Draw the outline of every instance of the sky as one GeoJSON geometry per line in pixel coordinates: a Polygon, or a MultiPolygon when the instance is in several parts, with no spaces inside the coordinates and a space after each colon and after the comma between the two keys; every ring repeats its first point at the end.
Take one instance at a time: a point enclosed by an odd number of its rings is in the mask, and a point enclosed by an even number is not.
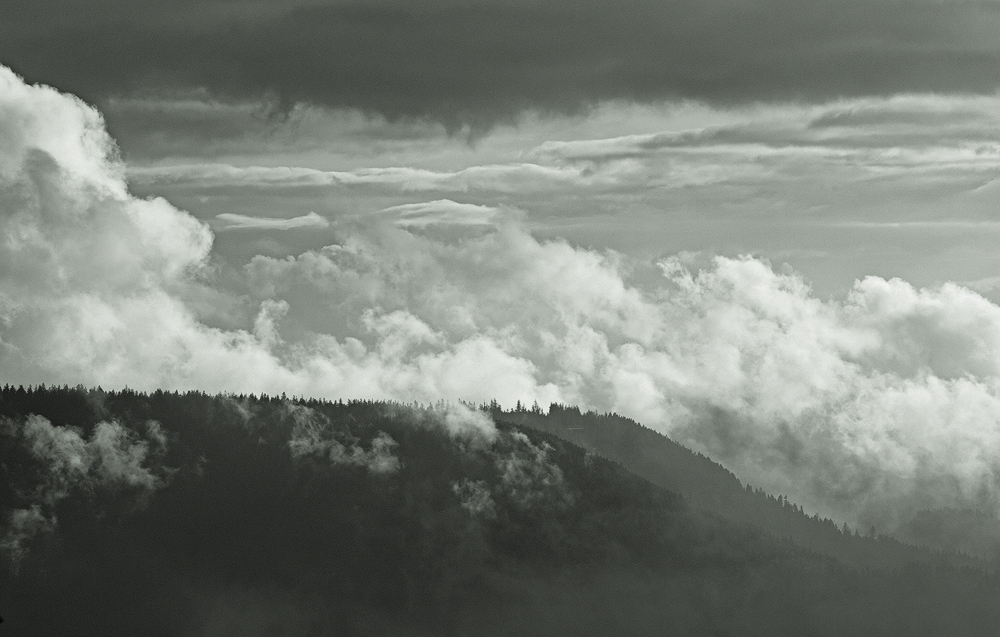
{"type": "Polygon", "coordinates": [[[838,519],[889,529],[921,508],[965,506],[1000,512],[1000,132],[1000,2],[993,0],[673,0],[489,0],[251,2],[244,0],[7,0],[0,13],[0,381],[258,392],[346,398],[564,403],[627,415],[709,455],[749,481],[838,519]]]}
{"type": "Polygon", "coordinates": [[[710,256],[751,254],[799,271],[823,298],[840,296],[863,275],[902,278],[922,287],[955,280],[990,295],[997,286],[996,238],[1000,65],[1000,4],[993,0],[625,1],[504,0],[352,1],[11,0],[0,14],[0,60],[26,79],[75,94],[100,108],[129,168],[129,187],[140,196],[161,195],[213,226],[217,252],[237,264],[255,252],[291,255],[329,240],[332,224],[356,216],[408,214],[412,226],[449,214],[454,224],[480,225],[490,208],[516,208],[533,234],[650,260],[681,252],[710,256]]]}

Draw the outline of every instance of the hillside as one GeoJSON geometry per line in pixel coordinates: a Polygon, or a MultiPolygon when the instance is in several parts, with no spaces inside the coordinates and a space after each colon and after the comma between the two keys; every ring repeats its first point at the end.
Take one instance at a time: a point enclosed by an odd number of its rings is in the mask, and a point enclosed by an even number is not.
{"type": "Polygon", "coordinates": [[[893,536],[905,542],[941,548],[949,548],[996,561],[1000,556],[1000,521],[994,515],[975,510],[948,508],[944,509],[919,511],[912,519],[894,531],[893,536]]]}
{"type": "MultiPolygon", "coordinates": [[[[790,539],[798,545],[858,567],[898,567],[914,562],[933,564],[944,562],[964,566],[984,566],[981,560],[943,548],[950,547],[963,551],[974,545],[970,542],[929,541],[930,533],[908,528],[900,536],[914,545],[883,535],[862,534],[856,530],[847,530],[828,519],[807,515],[802,508],[781,495],[776,496],[744,484],[732,473],[717,463],[630,419],[614,414],[581,413],[578,408],[553,404],[547,414],[537,410],[517,409],[505,412],[493,404],[492,411],[494,418],[526,426],[558,436],[617,462],[629,471],[655,484],[683,495],[692,505],[734,522],[749,524],[776,537],[790,539]],[[914,546],[918,543],[936,546],[938,550],[914,546]]],[[[968,551],[972,555],[982,555],[983,551],[968,551]]]]}
{"type": "Polygon", "coordinates": [[[685,499],[561,438],[459,406],[422,407],[370,402],[327,402],[270,397],[8,387],[0,391],[0,512],[3,522],[0,610],[10,635],[685,635],[985,635],[998,626],[1000,579],[979,569],[913,564],[901,569],[857,570],[688,505],[685,499]]]}

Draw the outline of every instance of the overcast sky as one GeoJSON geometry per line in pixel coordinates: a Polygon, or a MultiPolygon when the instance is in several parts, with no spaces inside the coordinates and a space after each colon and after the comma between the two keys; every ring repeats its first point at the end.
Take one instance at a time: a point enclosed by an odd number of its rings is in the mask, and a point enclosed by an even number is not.
{"type": "Polygon", "coordinates": [[[251,242],[293,255],[324,240],[316,232],[273,233],[302,223],[242,222],[218,214],[285,220],[315,213],[316,227],[389,208],[444,200],[468,206],[517,208],[534,233],[649,259],[678,252],[761,256],[801,271],[821,296],[841,294],[861,275],[900,276],[921,286],[961,280],[989,294],[1000,268],[996,245],[1000,64],[1000,6],[995,0],[623,0],[503,0],[355,1],[9,0],[0,11],[0,60],[25,78],[74,93],[99,106],[129,165],[132,188],[142,195],[162,194],[219,230],[218,251],[239,260],[258,250],[251,242]]]}
{"type": "Polygon", "coordinates": [[[921,507],[963,505],[1000,510],[1000,369],[1000,60],[1000,2],[993,0],[489,0],[251,2],[243,0],[5,0],[0,15],[0,381],[289,393],[341,397],[566,402],[632,416],[722,461],[745,478],[837,517],[889,527],[921,507]]]}

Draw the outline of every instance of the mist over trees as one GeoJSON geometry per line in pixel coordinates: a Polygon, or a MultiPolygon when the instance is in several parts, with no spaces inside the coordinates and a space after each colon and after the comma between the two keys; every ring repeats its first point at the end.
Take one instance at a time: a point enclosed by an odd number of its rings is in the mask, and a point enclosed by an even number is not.
{"type": "Polygon", "coordinates": [[[854,546],[871,546],[869,568],[767,533],[738,518],[779,519],[774,510],[826,529],[785,499],[746,489],[732,474],[685,450],[673,454],[658,480],[566,439],[588,432],[590,442],[626,428],[618,417],[581,414],[571,408],[540,410],[439,404],[426,406],[364,401],[336,402],[266,396],[5,387],[0,392],[0,500],[2,563],[0,607],[8,633],[20,635],[778,635],[984,635],[998,624],[998,578],[980,563],[914,549],[922,559],[876,558],[896,552],[899,542],[836,533],[854,546]],[[682,493],[693,484],[724,499],[732,482],[745,494],[744,513],[723,519],[707,498],[682,493]],[[670,473],[695,476],[672,492],[654,483],[670,473]],[[561,437],[543,429],[562,427],[561,437]]]}
{"type": "Polygon", "coordinates": [[[576,407],[552,404],[546,414],[536,405],[529,409],[518,404],[513,410],[505,412],[497,404],[490,407],[495,417],[557,435],[620,463],[629,471],[653,483],[681,494],[695,506],[734,522],[749,524],[775,537],[791,539],[797,544],[856,567],[900,567],[912,562],[932,563],[945,562],[962,566],[983,566],[982,558],[994,558],[1000,523],[994,516],[962,510],[947,510],[937,514],[925,510],[912,521],[891,533],[870,528],[862,529],[805,511],[802,507],[781,494],[775,495],[744,482],[721,465],[628,418],[615,414],[583,413],[576,407]],[[914,544],[938,548],[929,551],[914,544]]]}

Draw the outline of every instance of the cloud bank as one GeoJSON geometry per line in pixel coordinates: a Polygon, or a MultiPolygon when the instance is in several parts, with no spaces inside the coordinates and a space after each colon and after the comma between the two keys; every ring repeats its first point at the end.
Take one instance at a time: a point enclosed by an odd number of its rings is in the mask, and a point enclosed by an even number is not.
{"type": "MultiPolygon", "coordinates": [[[[492,231],[447,240],[379,221],[337,228],[338,243],[287,258],[257,256],[238,271],[212,261],[210,229],[162,199],[138,199],[130,195],[99,113],[78,100],[22,81],[7,70],[0,71],[0,265],[0,373],[5,381],[260,392],[337,397],[432,401],[450,399],[572,403],[631,416],[721,461],[750,482],[784,494],[821,514],[888,529],[922,507],[967,506],[1000,511],[1000,307],[956,283],[920,290],[902,280],[860,279],[843,301],[818,299],[799,275],[750,257],[716,258],[695,269],[680,257],[661,260],[656,277],[618,254],[574,247],[563,241],[538,241],[514,219],[497,219],[492,231]],[[243,329],[212,328],[198,314],[201,303],[233,299],[251,309],[243,329]]],[[[336,457],[375,466],[392,451],[390,442],[336,457]]],[[[490,509],[473,484],[455,487],[471,510],[490,509]]],[[[41,524],[27,510],[22,527],[41,524]]]]}

